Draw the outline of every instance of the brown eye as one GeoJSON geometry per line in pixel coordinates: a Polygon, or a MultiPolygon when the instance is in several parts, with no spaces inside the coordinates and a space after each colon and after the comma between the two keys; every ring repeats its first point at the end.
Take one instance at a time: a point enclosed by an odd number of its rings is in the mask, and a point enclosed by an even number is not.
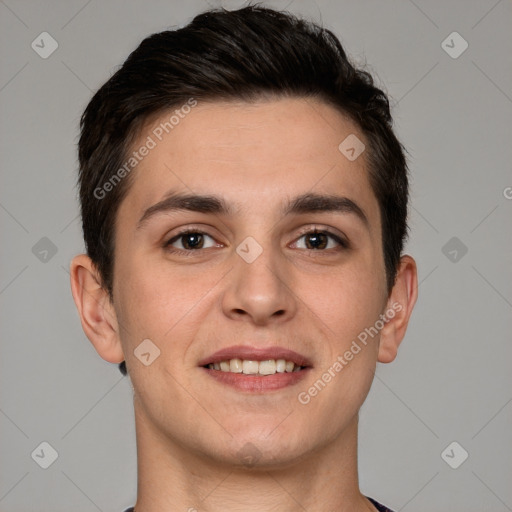
{"type": "Polygon", "coordinates": [[[202,234],[196,233],[189,233],[181,236],[182,244],[185,249],[195,249],[202,248],[204,244],[204,238],[202,234]]]}
{"type": "Polygon", "coordinates": [[[313,230],[302,235],[294,245],[298,248],[309,250],[321,250],[341,248],[348,248],[348,242],[336,235],[327,231],[321,231],[313,230]],[[304,238],[304,243],[298,242],[304,238]]]}
{"type": "Polygon", "coordinates": [[[324,233],[314,233],[305,235],[307,249],[325,249],[327,246],[329,241],[329,237],[324,233]]]}
{"type": "Polygon", "coordinates": [[[197,231],[188,231],[180,233],[165,243],[165,248],[173,248],[177,250],[192,251],[216,246],[215,242],[212,237],[204,233],[197,231]],[[210,239],[213,243],[206,245],[206,239],[210,239]]]}

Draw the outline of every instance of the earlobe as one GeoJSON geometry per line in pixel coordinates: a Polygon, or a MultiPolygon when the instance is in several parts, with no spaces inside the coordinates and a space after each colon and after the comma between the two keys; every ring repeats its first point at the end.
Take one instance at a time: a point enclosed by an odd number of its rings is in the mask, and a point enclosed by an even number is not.
{"type": "Polygon", "coordinates": [[[378,356],[378,361],[384,363],[392,362],[395,358],[400,344],[405,335],[410,317],[417,299],[418,292],[417,271],[415,260],[411,256],[405,255],[401,259],[394,286],[389,296],[385,313],[388,320],[381,332],[378,356]]]}
{"type": "Polygon", "coordinates": [[[105,360],[112,363],[118,363],[124,360],[124,356],[120,339],[118,325],[114,309],[107,292],[101,285],[99,275],[90,257],[85,254],[81,254],[74,257],[70,265],[71,290],[80,318],[84,332],[93,345],[100,356],[105,360]]]}

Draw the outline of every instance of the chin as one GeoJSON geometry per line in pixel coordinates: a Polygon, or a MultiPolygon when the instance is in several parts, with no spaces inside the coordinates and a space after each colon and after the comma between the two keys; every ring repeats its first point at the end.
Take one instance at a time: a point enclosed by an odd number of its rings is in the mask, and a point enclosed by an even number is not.
{"type": "MultiPolygon", "coordinates": [[[[258,468],[263,469],[275,468],[280,466],[285,467],[290,465],[304,457],[310,451],[312,439],[309,436],[306,443],[304,438],[298,439],[294,436],[291,436],[289,432],[276,430],[272,433],[272,429],[266,429],[264,433],[258,433],[246,431],[242,434],[234,436],[232,447],[235,457],[234,464],[254,469],[258,468]]],[[[271,427],[275,429],[275,424],[271,427]]]]}

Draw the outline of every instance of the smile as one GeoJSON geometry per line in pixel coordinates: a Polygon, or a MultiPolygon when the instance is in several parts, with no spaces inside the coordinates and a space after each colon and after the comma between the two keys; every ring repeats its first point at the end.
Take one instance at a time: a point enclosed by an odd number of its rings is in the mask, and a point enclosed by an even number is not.
{"type": "Polygon", "coordinates": [[[217,363],[211,363],[205,366],[206,368],[223,372],[250,375],[266,376],[273,375],[277,373],[288,373],[300,371],[303,367],[294,363],[293,361],[288,361],[284,359],[271,359],[262,361],[234,358],[233,359],[221,361],[217,363]]]}

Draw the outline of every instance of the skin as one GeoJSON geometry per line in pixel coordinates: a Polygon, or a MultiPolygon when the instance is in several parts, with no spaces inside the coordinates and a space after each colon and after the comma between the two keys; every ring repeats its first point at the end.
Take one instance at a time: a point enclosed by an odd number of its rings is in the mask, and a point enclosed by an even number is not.
{"type": "MultiPolygon", "coordinates": [[[[138,456],[138,487],[136,512],[251,510],[366,511],[375,509],[359,490],[357,470],[357,422],[359,410],[370,389],[377,361],[391,363],[403,338],[417,295],[417,271],[413,257],[402,256],[395,286],[388,295],[382,249],[380,212],[367,177],[365,154],[350,162],[337,147],[350,134],[366,140],[356,125],[320,100],[295,98],[243,103],[199,103],[137,166],[132,187],[118,210],[115,244],[114,300],[111,304],[93,264],[86,255],[77,255],[71,262],[71,289],[87,336],[103,359],[114,364],[125,360],[133,386],[138,456]],[[310,358],[314,366],[305,379],[296,385],[265,393],[243,393],[219,383],[198,366],[199,361],[217,350],[238,344],[287,347],[310,358]],[[144,211],[171,191],[220,195],[235,209],[232,215],[176,211],[154,215],[141,230],[136,226],[144,211]],[[309,389],[365,329],[396,303],[403,307],[380,331],[308,404],[299,403],[298,394],[309,389]],[[288,199],[307,192],[342,195],[351,199],[366,213],[368,226],[353,213],[317,212],[283,217],[279,210],[288,199]],[[203,248],[175,254],[162,246],[185,226],[207,234],[203,248]],[[326,248],[312,249],[310,233],[316,226],[349,240],[349,248],[343,248],[332,238],[326,248]],[[147,367],[133,354],[137,346],[148,337],[160,349],[160,356],[147,367]],[[248,263],[236,253],[236,247],[250,235],[264,250],[254,262],[248,263]],[[242,459],[249,442],[259,456],[250,467],[242,459]]],[[[140,145],[165,116],[146,126],[136,147],[140,145]]],[[[175,239],[171,248],[185,251],[189,237],[175,239]]]]}

